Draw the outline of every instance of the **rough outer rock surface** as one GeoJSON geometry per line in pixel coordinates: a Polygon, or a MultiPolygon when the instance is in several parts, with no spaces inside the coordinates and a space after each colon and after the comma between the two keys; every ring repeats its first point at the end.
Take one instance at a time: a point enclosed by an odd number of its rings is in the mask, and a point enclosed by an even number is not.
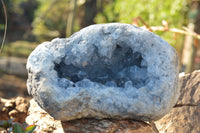
{"type": "Polygon", "coordinates": [[[37,129],[36,132],[40,133],[50,133],[48,132],[55,133],[94,133],[98,132],[99,133],[156,133],[151,125],[141,121],[127,120],[120,120],[104,119],[100,120],[94,119],[81,119],[65,122],[61,122],[63,121],[56,120],[52,117],[45,111],[39,107],[37,103],[32,99],[30,102],[30,106],[26,120],[27,125],[31,125],[33,124],[37,125],[37,129]]]}
{"type": "Polygon", "coordinates": [[[156,125],[160,133],[199,133],[200,131],[200,70],[198,71],[194,71],[193,73],[185,75],[186,76],[180,77],[181,94],[179,99],[176,105],[168,114],[158,121],[156,121],[156,125]]]}
{"type": "Polygon", "coordinates": [[[74,120],[66,122],[62,122],[62,126],[63,126],[65,132],[82,133],[91,133],[95,132],[102,133],[156,133],[156,132],[152,126],[146,123],[141,121],[127,120],[120,120],[104,119],[100,120],[94,119],[80,119],[78,120],[74,120]]]}
{"type": "Polygon", "coordinates": [[[70,38],[62,39],[56,38],[50,42],[45,42],[37,47],[29,56],[27,64],[28,75],[27,86],[29,93],[33,96],[37,103],[53,117],[65,121],[90,117],[100,119],[104,118],[127,119],[125,118],[150,121],[159,119],[169,112],[176,102],[179,96],[178,77],[178,60],[176,52],[174,48],[170,46],[167,42],[151,32],[143,30],[130,24],[110,23],[112,24],[100,24],[87,27],[74,34],[70,38]]]}

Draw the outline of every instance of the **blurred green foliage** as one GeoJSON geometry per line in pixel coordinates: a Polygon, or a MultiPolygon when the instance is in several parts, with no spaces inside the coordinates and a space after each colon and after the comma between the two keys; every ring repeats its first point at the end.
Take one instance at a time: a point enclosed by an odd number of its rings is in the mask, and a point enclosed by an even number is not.
{"type": "MultiPolygon", "coordinates": [[[[99,12],[95,18],[95,23],[105,23],[116,22],[127,23],[131,24],[133,19],[139,16],[150,26],[157,26],[162,25],[162,20],[167,20],[172,28],[177,28],[181,29],[185,25],[187,24],[188,0],[169,0],[165,1],[155,0],[125,0],[127,1],[121,0],[97,0],[102,2],[102,10],[99,10],[99,12]]],[[[37,37],[39,41],[43,41],[50,40],[56,37],[66,37],[66,28],[68,12],[69,0],[48,0],[50,1],[42,0],[38,0],[39,6],[35,12],[35,15],[33,25],[33,32],[37,37]]],[[[178,49],[183,42],[183,36],[178,36],[178,38],[174,39],[174,34],[169,32],[155,32],[167,41],[176,48],[178,49]]],[[[76,16],[76,21],[80,15],[84,11],[79,9],[85,4],[87,0],[78,0],[78,3],[83,3],[78,5],[79,10],[76,16]]],[[[80,19],[78,24],[77,20],[75,26],[77,30],[80,29],[80,19]]]]}
{"type": "MultiPolygon", "coordinates": [[[[94,19],[96,23],[105,23],[116,22],[127,23],[131,24],[134,18],[139,17],[143,19],[149,26],[157,26],[162,25],[162,20],[166,20],[169,24],[169,28],[176,28],[181,29],[182,27],[187,25],[188,21],[187,16],[189,8],[189,0],[169,0],[165,1],[157,0],[100,0],[94,0],[98,6],[91,8],[90,5],[84,6],[92,0],[77,0],[77,8],[74,27],[73,28],[75,32],[79,30],[84,27],[82,26],[84,19],[85,15],[92,15],[87,13],[85,9],[87,8],[93,12],[97,12],[96,18],[90,17],[88,19],[94,19]]],[[[7,39],[12,40],[17,40],[15,36],[21,37],[24,39],[38,41],[40,42],[52,40],[53,38],[60,37],[66,37],[66,32],[69,10],[69,0],[7,0],[6,3],[8,11],[9,24],[10,30],[8,33],[7,39]],[[18,28],[16,33],[12,31],[15,29],[13,28],[18,28]],[[19,31],[20,25],[22,30],[23,31],[19,31]],[[24,19],[28,19],[25,23],[24,19]],[[8,34],[13,32],[14,33],[10,35],[8,34]],[[14,17],[14,15],[15,19],[9,19],[14,17]],[[29,27],[23,27],[29,25],[29,27]],[[22,14],[20,18],[20,14],[22,14]]],[[[31,49],[24,47],[23,43],[16,42],[17,44],[13,45],[13,43],[5,45],[5,51],[9,53],[3,55],[16,55],[24,57],[29,53],[31,49]],[[16,54],[14,54],[14,50],[16,50],[16,54]],[[22,46],[18,46],[19,43],[22,46]]],[[[170,32],[155,32],[167,41],[178,50],[180,50],[184,40],[184,36],[175,36],[175,34],[170,32]]],[[[4,25],[3,20],[0,24],[0,29],[3,34],[4,25]]],[[[32,48],[32,43],[30,45],[32,48]]]]}
{"type": "MultiPolygon", "coordinates": [[[[26,40],[34,40],[34,38],[31,32],[32,27],[31,26],[32,20],[33,22],[34,12],[37,7],[37,1],[35,0],[4,0],[5,4],[8,21],[7,26],[7,32],[6,41],[13,41],[21,39],[26,40]]],[[[3,6],[1,2],[0,3],[0,9],[2,9],[0,12],[0,41],[2,41],[2,36],[4,35],[5,21],[5,16],[3,10],[3,6]]]]}
{"type": "Polygon", "coordinates": [[[133,18],[140,16],[146,23],[147,21],[149,25],[160,25],[160,24],[162,20],[166,20],[170,23],[175,26],[179,26],[183,24],[184,20],[185,13],[187,12],[188,8],[187,3],[188,5],[187,0],[173,0],[163,1],[165,2],[158,0],[139,0],[141,1],[135,0],[125,0],[127,1],[121,0],[113,0],[104,5],[104,13],[98,16],[99,18],[100,16],[103,18],[99,19],[97,17],[97,23],[118,21],[125,23],[131,23],[133,18]]]}
{"type": "MultiPolygon", "coordinates": [[[[35,10],[35,15],[34,20],[32,24],[33,28],[33,32],[37,37],[38,41],[42,42],[44,41],[51,40],[54,38],[58,37],[65,38],[66,36],[66,32],[68,17],[69,12],[71,12],[70,7],[70,0],[47,0],[49,1],[43,0],[38,0],[39,4],[39,5],[36,11],[35,10]]],[[[77,10],[74,27],[73,26],[74,31],[76,31],[80,30],[81,20],[80,21],[82,14],[84,14],[82,6],[85,4],[86,0],[78,0],[77,3],[77,10]]]]}
{"type": "Polygon", "coordinates": [[[36,128],[36,125],[30,125],[28,126],[24,129],[21,124],[17,122],[13,122],[14,119],[10,119],[6,121],[7,120],[4,120],[0,121],[0,127],[4,129],[5,130],[0,132],[11,133],[33,133],[36,128]]]}
{"type": "MultiPolygon", "coordinates": [[[[18,26],[18,22],[19,23],[23,24],[24,22],[22,21],[27,21],[31,22],[33,20],[34,12],[34,11],[37,7],[37,1],[35,0],[6,0],[5,2],[8,18],[8,25],[11,24],[15,24],[10,26],[18,26]],[[21,18],[21,22],[20,20],[21,18]]],[[[0,19],[4,20],[4,16],[3,13],[0,17],[0,19]]],[[[1,21],[1,23],[3,22],[5,21],[1,21]]]]}
{"type": "Polygon", "coordinates": [[[50,1],[43,0],[39,0],[39,6],[37,10],[35,12],[35,16],[33,24],[33,33],[37,36],[39,41],[42,41],[51,40],[51,39],[59,36],[60,37],[65,37],[66,27],[67,16],[67,12],[68,8],[67,9],[68,1],[70,0],[48,0],[50,1]]]}
{"type": "Polygon", "coordinates": [[[11,56],[22,57],[27,58],[29,55],[34,49],[37,45],[37,43],[35,42],[21,41],[17,41],[15,42],[14,42],[7,44],[4,45],[3,51],[0,56],[11,56]]]}
{"type": "MultiPolygon", "coordinates": [[[[165,1],[157,0],[125,0],[127,1],[121,0],[112,0],[105,3],[104,4],[104,8],[103,12],[98,14],[95,19],[97,24],[98,23],[118,22],[127,23],[132,23],[133,18],[140,17],[150,26],[157,26],[162,25],[162,20],[165,20],[169,22],[171,28],[181,28],[185,25],[187,24],[187,20],[188,2],[187,0],[169,0],[165,1]]],[[[156,34],[158,34],[172,45],[175,47],[179,47],[179,45],[182,44],[183,37],[178,37],[181,39],[172,39],[174,38],[174,34],[169,32],[156,32],[156,34]]]]}

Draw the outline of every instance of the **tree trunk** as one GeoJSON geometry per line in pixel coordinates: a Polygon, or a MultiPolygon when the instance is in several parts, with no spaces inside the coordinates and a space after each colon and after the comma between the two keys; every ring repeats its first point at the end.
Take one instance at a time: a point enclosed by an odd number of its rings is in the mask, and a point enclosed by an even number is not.
{"type": "Polygon", "coordinates": [[[85,4],[85,8],[84,15],[81,25],[82,29],[83,28],[92,24],[94,24],[94,19],[98,11],[96,10],[98,10],[97,7],[97,1],[100,1],[98,0],[86,0],[85,4]]]}
{"type": "MultiPolygon", "coordinates": [[[[182,64],[183,66],[182,71],[185,71],[187,73],[194,71],[195,67],[195,60],[197,48],[196,47],[196,43],[198,43],[198,42],[193,40],[195,39],[191,36],[186,36],[183,50],[182,60],[182,64]]],[[[196,1],[193,2],[192,1],[190,5],[189,16],[188,15],[189,21],[188,28],[191,32],[193,31],[199,33],[200,31],[198,23],[195,22],[198,21],[198,15],[200,19],[199,9],[200,11],[199,4],[200,2],[196,1]]]]}
{"type": "Polygon", "coordinates": [[[69,4],[69,12],[67,21],[66,36],[67,37],[69,37],[73,32],[74,23],[75,19],[76,11],[77,4],[77,0],[71,0],[69,4]]]}

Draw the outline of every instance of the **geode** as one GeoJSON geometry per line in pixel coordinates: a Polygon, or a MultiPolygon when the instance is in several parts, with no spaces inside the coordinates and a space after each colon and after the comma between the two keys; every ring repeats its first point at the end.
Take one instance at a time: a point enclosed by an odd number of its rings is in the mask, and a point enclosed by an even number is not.
{"type": "Polygon", "coordinates": [[[132,119],[148,121],[157,120],[164,116],[175,104],[179,96],[178,75],[178,59],[175,49],[158,36],[150,32],[129,24],[111,23],[109,24],[102,24],[92,25],[81,30],[68,38],[61,39],[57,38],[49,42],[45,42],[38,46],[29,56],[27,64],[28,75],[27,86],[28,91],[33,97],[38,104],[52,116],[56,119],[65,121],[82,118],[93,118],[100,119],[104,118],[123,119],[132,119]]]}

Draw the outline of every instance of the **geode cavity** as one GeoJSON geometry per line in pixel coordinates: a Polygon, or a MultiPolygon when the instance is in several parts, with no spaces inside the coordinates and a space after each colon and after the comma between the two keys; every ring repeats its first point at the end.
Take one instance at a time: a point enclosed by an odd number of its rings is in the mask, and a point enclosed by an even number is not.
{"type": "Polygon", "coordinates": [[[167,113],[173,107],[177,100],[179,95],[178,78],[178,59],[175,49],[162,39],[156,35],[152,33],[128,24],[113,23],[109,24],[100,24],[87,27],[74,34],[70,38],[62,39],[56,38],[50,42],[45,42],[38,46],[31,54],[28,59],[27,66],[28,74],[27,87],[29,92],[40,106],[54,117],[63,121],[89,117],[100,119],[103,118],[110,118],[123,119],[127,118],[141,120],[146,120],[150,121],[159,119],[167,113]]]}

